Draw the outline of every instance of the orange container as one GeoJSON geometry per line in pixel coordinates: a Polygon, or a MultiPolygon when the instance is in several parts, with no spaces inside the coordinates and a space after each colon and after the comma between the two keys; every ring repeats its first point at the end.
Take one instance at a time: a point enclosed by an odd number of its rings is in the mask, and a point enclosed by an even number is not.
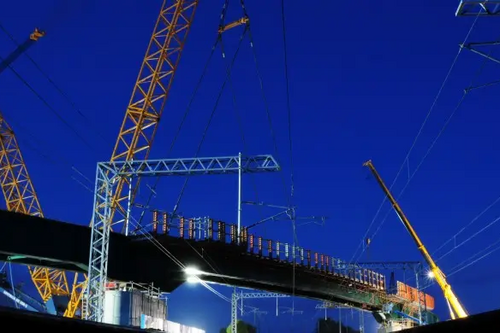
{"type": "Polygon", "coordinates": [[[433,310],[435,305],[433,297],[423,292],[418,292],[417,289],[399,281],[397,281],[397,293],[396,295],[404,299],[418,304],[420,302],[421,306],[426,308],[429,310],[433,310]]]}

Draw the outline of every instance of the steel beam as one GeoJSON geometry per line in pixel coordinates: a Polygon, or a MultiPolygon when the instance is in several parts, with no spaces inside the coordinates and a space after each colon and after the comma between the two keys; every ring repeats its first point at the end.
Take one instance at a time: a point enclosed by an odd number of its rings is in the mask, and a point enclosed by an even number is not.
{"type": "Polygon", "coordinates": [[[454,16],[500,16],[500,0],[461,0],[457,9],[454,16]]]}
{"type": "MultiPolygon", "coordinates": [[[[291,296],[275,293],[261,293],[257,292],[253,293],[237,293],[236,291],[232,293],[231,304],[231,333],[237,333],[237,319],[238,301],[245,299],[251,299],[272,298],[286,298],[291,296]]],[[[243,308],[243,303],[242,306],[243,308]]]]}
{"type": "Polygon", "coordinates": [[[180,176],[203,175],[232,174],[245,173],[273,172],[281,170],[278,164],[271,155],[258,155],[256,156],[233,156],[198,158],[165,159],[153,160],[101,162],[97,164],[95,191],[88,273],[89,282],[86,291],[86,319],[102,323],[105,288],[107,280],[108,255],[113,207],[117,205],[117,202],[112,202],[119,183],[125,178],[131,182],[134,178],[158,176],[180,176]]]}
{"type": "Polygon", "coordinates": [[[399,270],[406,270],[417,271],[421,269],[423,263],[416,261],[410,261],[408,262],[359,262],[354,265],[355,267],[376,270],[392,270],[390,271],[399,270]]]}

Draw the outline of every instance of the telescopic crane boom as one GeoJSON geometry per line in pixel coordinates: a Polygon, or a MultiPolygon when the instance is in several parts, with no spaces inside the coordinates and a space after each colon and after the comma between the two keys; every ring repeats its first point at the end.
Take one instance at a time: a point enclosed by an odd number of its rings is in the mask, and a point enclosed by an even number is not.
{"type": "Polygon", "coordinates": [[[432,274],[441,288],[450,307],[451,319],[459,318],[463,318],[469,315],[454,293],[444,274],[434,261],[426,248],[420,239],[399,205],[383,181],[381,177],[375,168],[371,160],[369,160],[362,165],[369,168],[372,173],[375,177],[378,183],[391,203],[398,216],[412,237],[422,255],[429,266],[432,274]]]}

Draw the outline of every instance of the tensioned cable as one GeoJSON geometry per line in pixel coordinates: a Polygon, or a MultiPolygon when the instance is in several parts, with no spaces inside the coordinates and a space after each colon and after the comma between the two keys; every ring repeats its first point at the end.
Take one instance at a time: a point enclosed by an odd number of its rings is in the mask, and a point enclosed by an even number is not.
{"type": "MultiPolygon", "coordinates": [[[[17,131],[13,129],[14,136],[18,142],[22,142],[27,148],[38,154],[45,159],[50,163],[56,166],[58,161],[63,165],[65,164],[85,181],[89,184],[86,184],[81,181],[72,175],[70,176],[74,181],[78,183],[88,191],[93,192],[93,191],[89,186],[93,186],[93,182],[80,170],[67,159],[62,155],[56,154],[56,157],[52,157],[41,148],[36,147],[26,140],[22,138],[16,136],[17,131]]],[[[13,128],[19,128],[29,136],[32,140],[36,142],[40,145],[42,141],[34,135],[22,125],[9,119],[8,123],[12,125],[13,128]]]]}
{"type": "MultiPolygon", "coordinates": [[[[220,38],[220,44],[222,55],[225,60],[226,74],[228,78],[229,87],[232,94],[232,98],[233,108],[235,112],[235,116],[237,121],[243,145],[243,155],[248,154],[249,152],[248,145],[245,136],[244,132],[244,128],[241,114],[237,103],[236,94],[230,70],[231,66],[225,54],[224,45],[221,33],[220,38]]],[[[250,178],[253,188],[255,194],[256,202],[260,202],[259,195],[256,182],[253,174],[251,173],[249,178],[250,178]]],[[[263,217],[262,206],[258,205],[257,209],[260,218],[262,221],[263,217]]]]}
{"type": "MultiPolygon", "coordinates": [[[[202,137],[195,154],[195,157],[198,157],[206,137],[208,130],[209,129],[214,116],[228,80],[228,76],[226,75],[215,102],[215,104],[212,110],[205,128],[203,132],[202,137]]],[[[186,176],[184,182],[177,200],[173,210],[173,214],[174,216],[179,206],[190,178],[190,176],[186,176]]],[[[227,71],[229,73],[234,65],[236,59],[242,44],[242,42],[247,31],[246,26],[242,35],[241,35],[239,43],[231,62],[231,68],[227,71]]]]}
{"type": "MultiPolygon", "coordinates": [[[[89,148],[94,151],[94,149],[78,132],[64,117],[43,98],[22,76],[9,64],[8,67],[15,75],[18,79],[22,81],[25,86],[29,88],[34,95],[68,128],[89,148]]],[[[0,61],[6,60],[0,56],[0,61]]]]}
{"type": "MultiPolygon", "coordinates": [[[[429,110],[426,115],[422,124],[419,129],[416,136],[413,141],[411,146],[404,159],[394,179],[389,187],[389,192],[396,182],[405,164],[408,160],[410,155],[414,148],[428,120],[434,109],[441,94],[444,89],[455,66],[462,51],[460,47],[439,89],[437,94],[434,99],[429,110]]],[[[348,262],[352,262],[360,248],[361,248],[369,232],[380,212],[388,197],[384,196],[382,201],[366,231],[350,261],[348,262]]],[[[463,45],[466,43],[474,28],[481,12],[480,10],[474,20],[464,39],[463,45]]]]}
{"type": "MultiPolygon", "coordinates": [[[[292,136],[291,113],[290,86],[289,82],[288,63],[286,31],[286,25],[285,4],[283,0],[281,2],[281,10],[282,32],[284,55],[284,65],[286,92],[286,102],[287,108],[288,128],[289,153],[290,161],[290,191],[289,206],[293,205],[293,199],[295,187],[294,182],[294,174],[293,151],[292,136]]],[[[292,309],[295,310],[295,301],[296,277],[296,265],[294,264],[292,268],[292,309]]],[[[296,215],[294,211],[291,217],[292,223],[292,233],[294,252],[297,241],[296,224],[296,215]]],[[[293,322],[293,312],[292,310],[292,324],[293,322]]]]}
{"type": "Polygon", "coordinates": [[[445,242],[438,248],[434,251],[433,250],[432,255],[436,254],[438,252],[448,244],[454,240],[463,232],[469,227],[473,224],[483,215],[490,209],[500,201],[500,196],[499,196],[491,203],[477,215],[465,226],[463,227],[449,239],[445,242]]]}
{"type": "MultiPolygon", "coordinates": [[[[498,240],[479,251],[474,254],[455,266],[451,269],[453,271],[445,276],[450,277],[463,270],[478,262],[483,259],[500,249],[500,245],[480,257],[470,262],[469,261],[480,255],[487,250],[491,248],[500,243],[500,239],[498,239],[498,240]]],[[[428,288],[434,284],[434,281],[421,288],[421,290],[427,289],[428,288]]]]}
{"type": "MultiPolygon", "coordinates": [[[[41,67],[28,53],[29,52],[25,51],[23,53],[37,69],[49,82],[56,90],[70,105],[75,112],[79,114],[79,115],[86,123],[92,127],[95,132],[103,139],[105,138],[100,132],[95,125],[76,105],[70,98],[69,95],[64,92],[60,86],[56,84],[53,80],[41,67]]],[[[1,29],[18,48],[20,45],[11,33],[0,23],[0,31],[1,29]]]]}
{"type": "MultiPolygon", "coordinates": [[[[177,130],[171,143],[168,151],[167,156],[171,154],[180,135],[183,127],[191,110],[191,107],[194,101],[198,91],[205,76],[219,40],[218,37],[211,49],[209,56],[203,68],[202,73],[199,78],[185,110],[179,126],[178,125],[177,130]]],[[[139,224],[141,224],[146,209],[149,205],[155,193],[157,187],[161,178],[162,177],[157,177],[155,182],[149,195],[143,210],[139,219],[139,224]]]]}
{"type": "MultiPolygon", "coordinates": [[[[397,196],[396,200],[399,200],[420,168],[439,139],[444,132],[454,116],[463,103],[466,97],[471,90],[467,88],[465,88],[461,97],[455,108],[446,120],[441,129],[433,141],[420,161],[414,171],[410,176],[408,180],[403,188],[397,196]]],[[[471,80],[468,87],[472,87],[474,85],[474,81],[480,76],[488,59],[484,58],[480,66],[471,80]]],[[[392,208],[390,208],[387,212],[383,219],[374,233],[371,238],[372,241],[385,222],[392,208]]],[[[491,47],[489,53],[493,52],[491,47]]]]}

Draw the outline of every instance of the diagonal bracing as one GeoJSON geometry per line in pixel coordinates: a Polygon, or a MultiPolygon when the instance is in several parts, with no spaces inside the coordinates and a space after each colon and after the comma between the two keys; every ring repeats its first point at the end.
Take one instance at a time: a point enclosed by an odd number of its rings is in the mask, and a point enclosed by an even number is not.
{"type": "Polygon", "coordinates": [[[177,176],[235,174],[240,172],[249,173],[263,173],[280,171],[280,167],[272,155],[243,156],[233,156],[198,158],[166,159],[156,160],[102,162],[97,164],[97,171],[95,189],[93,217],[88,274],[88,283],[86,291],[86,305],[85,313],[86,319],[102,322],[105,290],[107,279],[107,274],[109,243],[111,228],[113,198],[122,180],[150,176],[177,176]]]}

